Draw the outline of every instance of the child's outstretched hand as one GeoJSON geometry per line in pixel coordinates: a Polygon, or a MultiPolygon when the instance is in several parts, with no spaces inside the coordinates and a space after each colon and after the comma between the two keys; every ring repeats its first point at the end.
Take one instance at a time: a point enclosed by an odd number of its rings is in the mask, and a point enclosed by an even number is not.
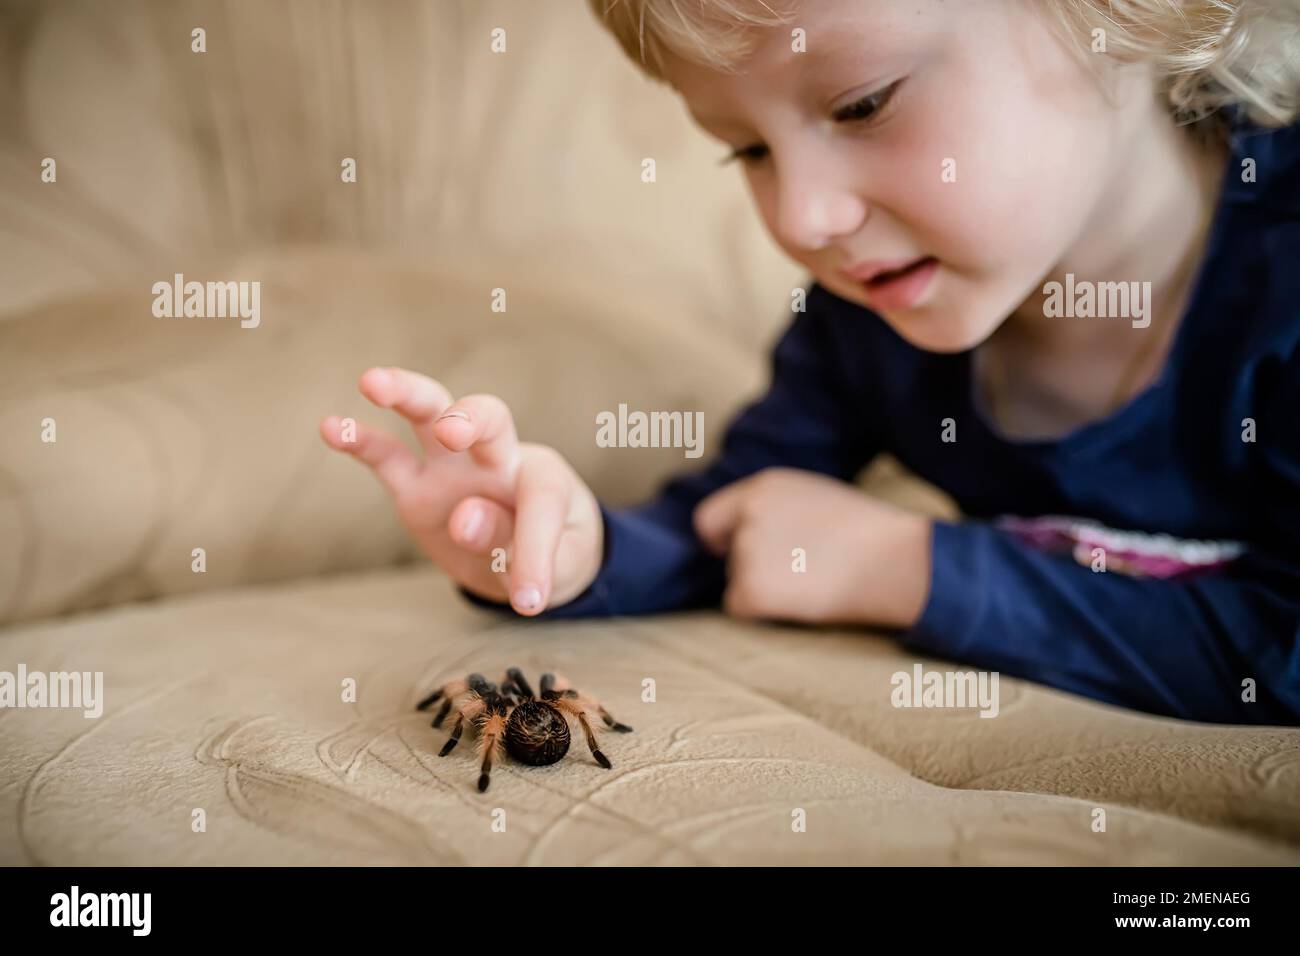
{"type": "Polygon", "coordinates": [[[911,627],[920,615],[928,592],[930,573],[930,520],[879,501],[851,484],[809,471],[772,466],[715,491],[697,505],[692,517],[697,534],[710,551],[727,559],[727,583],[722,605],[729,615],[746,619],[766,618],[811,623],[856,623],[901,628],[911,627]]]}
{"type": "Polygon", "coordinates": [[[327,444],[366,463],[393,496],[400,519],[431,560],[471,592],[492,600],[508,600],[520,614],[534,615],[549,606],[563,604],[582,593],[598,573],[603,553],[603,524],[596,497],[560,454],[548,446],[518,441],[511,412],[501,398],[486,394],[467,395],[454,402],[446,388],[427,376],[396,368],[371,368],[360,377],[359,389],[374,405],[395,410],[409,421],[425,453],[422,460],[391,434],[356,423],[354,441],[346,441],[342,419],[334,415],[322,421],[319,429],[327,444]],[[495,548],[505,548],[507,572],[492,571],[495,548]]]}

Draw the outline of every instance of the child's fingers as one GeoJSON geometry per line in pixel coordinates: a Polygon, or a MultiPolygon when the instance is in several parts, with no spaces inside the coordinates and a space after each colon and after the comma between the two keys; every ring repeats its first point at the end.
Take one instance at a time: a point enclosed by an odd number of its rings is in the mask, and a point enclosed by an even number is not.
{"type": "Polygon", "coordinates": [[[411,483],[420,472],[423,463],[400,440],[386,433],[357,422],[352,423],[348,432],[356,431],[354,435],[344,433],[343,420],[338,416],[329,416],[320,423],[320,434],[330,447],[353,456],[370,467],[380,481],[392,494],[397,495],[411,483]]]}
{"type": "Polygon", "coordinates": [[[695,532],[707,549],[716,556],[723,556],[729,551],[732,537],[741,519],[750,489],[749,481],[742,479],[713,492],[696,505],[692,515],[692,521],[695,532]]]}
{"type": "Polygon", "coordinates": [[[510,574],[512,604],[519,613],[529,615],[539,613],[545,606],[552,590],[556,552],[570,507],[573,482],[567,463],[553,450],[541,445],[533,449],[520,466],[516,497],[513,558],[510,574]]]}
{"type": "Polygon", "coordinates": [[[448,519],[448,534],[457,545],[475,554],[488,555],[497,547],[509,549],[514,531],[514,518],[510,510],[490,499],[479,496],[469,496],[462,500],[453,510],[448,519]]]}
{"type": "Polygon", "coordinates": [[[510,510],[490,499],[479,496],[469,496],[461,501],[449,516],[447,530],[452,541],[461,551],[447,569],[464,587],[481,596],[497,602],[509,600],[508,572],[512,561],[510,544],[513,533],[513,516],[510,510]],[[500,562],[494,551],[503,549],[500,562]]]}
{"type": "Polygon", "coordinates": [[[434,423],[452,402],[452,396],[444,386],[430,377],[404,369],[375,367],[367,370],[361,377],[359,387],[362,393],[376,405],[396,411],[409,421],[426,453],[432,456],[446,454],[446,449],[434,433],[434,423]]]}
{"type": "Polygon", "coordinates": [[[458,399],[443,411],[436,423],[437,436],[444,446],[453,451],[468,450],[472,458],[483,466],[502,469],[509,478],[518,465],[519,445],[512,414],[504,401],[496,396],[488,394],[471,394],[458,399]]]}

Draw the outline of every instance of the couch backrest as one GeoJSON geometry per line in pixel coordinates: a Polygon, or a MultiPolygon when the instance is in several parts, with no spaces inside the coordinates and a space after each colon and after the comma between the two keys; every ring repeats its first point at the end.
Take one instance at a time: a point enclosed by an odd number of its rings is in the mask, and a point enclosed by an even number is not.
{"type": "Polygon", "coordinates": [[[600,270],[630,294],[675,288],[695,313],[753,350],[755,314],[767,333],[782,319],[772,293],[787,293],[800,274],[764,234],[736,167],[717,167],[724,148],[693,128],[676,94],[641,77],[581,4],[498,0],[192,2],[157,0],[127,5],[53,0],[10,10],[1,23],[0,118],[7,120],[0,155],[0,316],[53,299],[118,285],[124,272],[139,269],[169,276],[176,263],[302,243],[338,243],[427,262],[447,250],[475,250],[498,261],[548,259],[552,243],[584,238],[596,252],[572,267],[600,270]],[[191,52],[191,30],[205,28],[207,53],[191,52]],[[58,183],[41,182],[41,162],[56,159],[58,183]],[[341,162],[356,159],[357,182],[341,182],[341,162]],[[505,29],[506,53],[491,52],[492,30],[505,29]],[[655,160],[655,183],[641,181],[645,159],[655,160]]]}
{"type": "Polygon", "coordinates": [[[789,318],[789,292],[803,277],[765,237],[736,172],[716,168],[721,149],[692,128],[675,96],[641,78],[579,4],[439,2],[60,4],[7,7],[0,17],[0,115],[8,131],[0,158],[0,430],[0,623],[187,591],[393,564],[415,556],[378,488],[360,468],[326,450],[315,433],[319,417],[336,412],[384,423],[355,393],[356,376],[369,364],[408,364],[441,378],[456,392],[495,391],[513,404],[523,437],[558,446],[605,500],[638,501],[671,473],[701,466],[673,449],[599,449],[593,441],[598,410],[704,410],[709,458],[729,415],[764,384],[767,346],[789,318]],[[177,273],[194,280],[260,281],[262,324],[253,330],[229,320],[155,318],[151,287],[177,273]],[[507,53],[491,53],[491,29],[505,27],[507,53]],[[205,27],[207,53],[191,52],[191,29],[205,27]],[[357,183],[341,181],[341,161],[357,160],[357,183]],[[57,182],[41,181],[43,158],[57,160],[57,182]],[[506,314],[490,310],[494,288],[508,293],[506,314]],[[205,549],[207,572],[191,571],[193,549],[205,549]],[[655,159],[656,182],[642,182],[643,159],[655,159]],[[41,441],[45,420],[57,422],[57,442],[41,441]]]}

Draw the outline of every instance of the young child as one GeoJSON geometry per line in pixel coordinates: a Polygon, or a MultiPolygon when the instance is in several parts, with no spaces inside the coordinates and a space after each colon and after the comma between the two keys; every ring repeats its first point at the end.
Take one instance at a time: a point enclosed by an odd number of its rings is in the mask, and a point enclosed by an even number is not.
{"type": "Polygon", "coordinates": [[[636,614],[718,604],[737,617],[894,627],[909,648],[1154,713],[1215,722],[1300,723],[1300,126],[1300,0],[590,0],[596,14],[643,70],[673,87],[699,125],[731,149],[772,238],[814,277],[805,304],[775,348],[770,391],[731,421],[720,456],[707,470],[673,479],[652,502],[628,510],[604,507],[555,450],[518,441],[508,408],[490,394],[453,398],[433,379],[400,369],[370,369],[360,380],[364,395],[410,420],[428,456],[421,462],[393,437],[365,426],[345,444],[337,417],[321,423],[326,442],[372,466],[423,549],[479,604],[541,618],[636,614]],[[875,455],[886,451],[956,499],[965,520],[935,522],[876,501],[849,482],[875,455]],[[492,573],[489,554],[508,548],[509,574],[492,573]],[[792,548],[805,549],[807,573],[792,573],[792,548]]]}

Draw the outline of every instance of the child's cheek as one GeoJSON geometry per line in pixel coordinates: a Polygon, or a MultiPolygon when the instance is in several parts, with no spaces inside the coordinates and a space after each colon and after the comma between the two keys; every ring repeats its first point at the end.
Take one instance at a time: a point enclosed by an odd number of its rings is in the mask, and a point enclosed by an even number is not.
{"type": "Polygon", "coordinates": [[[1085,144],[1073,143],[1074,134],[1055,129],[1058,119],[1041,120],[1031,101],[1016,100],[1006,103],[1008,110],[980,111],[981,98],[973,96],[947,104],[916,148],[917,155],[929,156],[934,169],[920,178],[908,200],[907,216],[925,249],[972,279],[995,279],[1013,272],[1020,280],[1045,274],[1075,240],[1086,219],[1097,188],[1088,171],[1091,150],[1085,144]]]}

